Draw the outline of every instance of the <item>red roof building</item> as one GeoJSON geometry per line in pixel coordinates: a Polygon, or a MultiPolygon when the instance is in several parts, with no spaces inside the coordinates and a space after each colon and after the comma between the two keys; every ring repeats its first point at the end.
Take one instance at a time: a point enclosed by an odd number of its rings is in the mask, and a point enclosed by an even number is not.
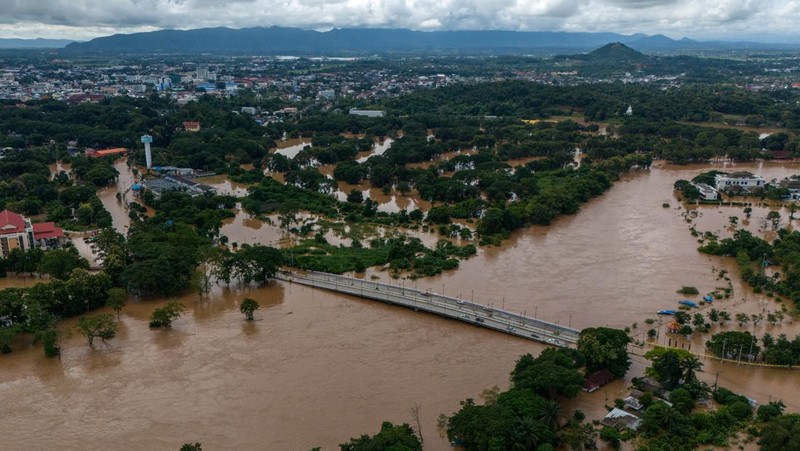
{"type": "Polygon", "coordinates": [[[4,209],[0,214],[0,235],[6,235],[24,232],[26,227],[26,221],[21,215],[4,209]]]}
{"type": "Polygon", "coordinates": [[[200,123],[195,121],[185,121],[184,123],[183,121],[183,126],[186,131],[195,132],[200,131],[201,127],[200,123]]]}
{"type": "Polygon", "coordinates": [[[38,247],[45,249],[52,249],[60,247],[64,238],[64,232],[52,222],[38,223],[32,224],[30,220],[19,214],[8,210],[0,211],[0,256],[5,257],[14,249],[19,249],[26,251],[38,247]]]}
{"type": "Polygon", "coordinates": [[[38,241],[44,239],[64,238],[63,230],[60,228],[55,226],[54,222],[46,222],[44,223],[34,223],[32,226],[34,237],[34,239],[38,241]]]}
{"type": "Polygon", "coordinates": [[[3,210],[0,214],[0,255],[5,258],[13,249],[20,249],[24,251],[33,249],[34,243],[32,226],[30,220],[14,212],[7,210],[3,210]]]}

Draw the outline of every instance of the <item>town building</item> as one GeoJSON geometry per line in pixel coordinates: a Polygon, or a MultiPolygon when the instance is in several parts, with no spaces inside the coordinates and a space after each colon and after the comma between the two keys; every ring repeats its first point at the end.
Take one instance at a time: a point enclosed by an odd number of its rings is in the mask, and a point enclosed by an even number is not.
{"type": "Polygon", "coordinates": [[[187,131],[192,132],[196,132],[200,131],[201,127],[200,123],[195,121],[187,121],[183,122],[183,128],[187,131]]]}
{"type": "Polygon", "coordinates": [[[143,180],[141,184],[137,184],[132,187],[133,191],[138,194],[144,188],[150,190],[158,199],[164,192],[173,190],[184,191],[192,196],[196,196],[208,193],[217,193],[215,188],[178,175],[168,175],[162,178],[158,178],[143,180]]]}
{"type": "Polygon", "coordinates": [[[800,176],[795,175],[787,178],[785,178],[777,183],[777,186],[787,191],[786,195],[782,198],[785,200],[800,200],[800,176]]]}
{"type": "Polygon", "coordinates": [[[64,240],[64,233],[62,229],[56,226],[54,222],[44,222],[42,223],[33,223],[32,225],[34,242],[34,247],[41,248],[47,250],[60,248],[64,240]]]}
{"type": "Polygon", "coordinates": [[[747,193],[751,193],[755,190],[763,189],[766,183],[763,177],[745,171],[726,174],[728,173],[723,173],[715,175],[715,188],[719,191],[728,191],[732,190],[747,193]]]}
{"type": "Polygon", "coordinates": [[[63,230],[57,227],[51,222],[33,224],[30,219],[19,214],[8,210],[3,210],[0,214],[0,254],[3,258],[7,257],[13,249],[19,249],[26,251],[38,247],[45,249],[53,249],[61,246],[64,236],[63,230]]]}
{"type": "Polygon", "coordinates": [[[120,156],[128,154],[128,149],[124,148],[112,148],[99,150],[88,148],[85,151],[85,155],[92,158],[99,158],[109,156],[120,156]]]}

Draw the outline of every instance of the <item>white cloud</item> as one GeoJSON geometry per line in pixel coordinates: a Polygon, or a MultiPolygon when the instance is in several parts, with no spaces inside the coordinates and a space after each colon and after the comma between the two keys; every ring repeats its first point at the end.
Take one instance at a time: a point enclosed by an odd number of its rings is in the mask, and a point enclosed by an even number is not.
{"type": "Polygon", "coordinates": [[[0,37],[40,37],[85,39],[116,33],[126,33],[164,28],[184,29],[223,26],[235,28],[278,25],[315,29],[335,27],[394,27],[426,30],[443,29],[477,29],[607,31],[623,33],[663,33],[673,37],[714,38],[759,38],[767,29],[773,35],[786,39],[798,36],[795,28],[800,19],[800,0],[473,0],[122,0],[0,0],[0,37]]]}

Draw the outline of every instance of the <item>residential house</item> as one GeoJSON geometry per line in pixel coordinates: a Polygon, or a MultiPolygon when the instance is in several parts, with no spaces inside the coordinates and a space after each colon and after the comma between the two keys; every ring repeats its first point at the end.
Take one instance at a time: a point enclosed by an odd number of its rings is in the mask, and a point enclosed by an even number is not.
{"type": "Polygon", "coordinates": [[[629,429],[633,431],[637,431],[641,425],[642,421],[639,417],[619,408],[614,408],[599,422],[605,426],[614,428],[618,430],[629,429]]]}
{"type": "Polygon", "coordinates": [[[586,378],[583,388],[583,390],[589,393],[593,392],[603,386],[608,384],[616,378],[613,373],[607,369],[603,369],[594,373],[593,373],[586,378]]]}

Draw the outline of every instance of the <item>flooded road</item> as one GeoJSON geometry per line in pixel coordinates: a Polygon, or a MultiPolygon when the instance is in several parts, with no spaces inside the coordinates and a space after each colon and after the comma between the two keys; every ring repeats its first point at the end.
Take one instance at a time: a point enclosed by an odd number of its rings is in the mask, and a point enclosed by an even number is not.
{"type": "MultiPolygon", "coordinates": [[[[189,294],[181,300],[190,308],[171,330],[152,331],[147,328],[147,316],[160,302],[130,302],[123,312],[120,336],[91,350],[77,332],[64,338],[62,360],[46,360],[39,349],[21,349],[0,357],[0,397],[4,406],[0,430],[11,449],[106,449],[109,443],[124,443],[127,449],[178,449],[183,442],[198,441],[209,449],[248,449],[307,450],[316,445],[330,451],[353,435],[378,432],[381,421],[411,422],[411,406],[421,404],[425,450],[450,450],[435,428],[437,415],[456,411],[460,401],[494,385],[506,388],[515,359],[525,352],[539,353],[540,345],[460,323],[377,303],[276,282],[260,289],[216,289],[206,301],[189,294]],[[254,323],[244,323],[237,302],[251,296],[264,306],[254,323]]],[[[503,246],[484,248],[455,271],[437,277],[415,281],[395,281],[488,304],[577,328],[596,326],[626,327],[638,322],[638,331],[647,330],[643,322],[661,308],[675,308],[682,297],[674,292],[683,285],[694,285],[704,294],[721,284],[715,273],[722,268],[731,270],[734,295],[714,306],[731,309],[746,296],[748,312],[774,307],[774,301],[764,301],[737,281],[733,260],[702,255],[672,191],[673,182],[719,166],[664,166],[626,176],[607,193],[585,205],[577,215],[561,218],[549,227],[534,227],[514,234],[503,246]]],[[[788,370],[748,369],[706,360],[701,378],[712,383],[718,370],[720,384],[762,402],[782,397],[789,410],[800,411],[800,395],[788,381],[796,381],[800,373],[788,370]]],[[[570,404],[594,417],[602,414],[605,398],[615,399],[626,390],[621,381],[590,395],[582,395],[570,404]]],[[[703,215],[692,222],[700,231],[724,229],[733,210],[741,216],[742,207],[702,207],[703,215]]],[[[237,234],[263,231],[278,240],[280,232],[265,224],[258,227],[239,215],[224,231],[231,241],[250,242],[257,238],[237,234]]],[[[737,170],[752,170],[769,179],[800,172],[800,166],[784,163],[736,165],[737,170]]],[[[787,321],[779,326],[759,325],[757,335],[767,330],[794,336],[800,329],[787,321]]],[[[636,356],[630,376],[641,375],[645,361],[636,356]]],[[[391,281],[387,273],[371,270],[368,275],[391,281]]],[[[752,221],[767,210],[754,210],[752,221]]],[[[700,337],[692,347],[703,346],[700,337]]]]}
{"type": "Polygon", "coordinates": [[[111,214],[113,227],[121,233],[126,234],[130,223],[128,212],[127,204],[133,200],[131,188],[135,182],[135,177],[131,169],[127,164],[127,158],[122,158],[115,161],[114,167],[119,173],[116,184],[102,189],[97,194],[104,206],[111,214]],[[121,199],[117,199],[117,193],[121,193],[121,199]]]}

